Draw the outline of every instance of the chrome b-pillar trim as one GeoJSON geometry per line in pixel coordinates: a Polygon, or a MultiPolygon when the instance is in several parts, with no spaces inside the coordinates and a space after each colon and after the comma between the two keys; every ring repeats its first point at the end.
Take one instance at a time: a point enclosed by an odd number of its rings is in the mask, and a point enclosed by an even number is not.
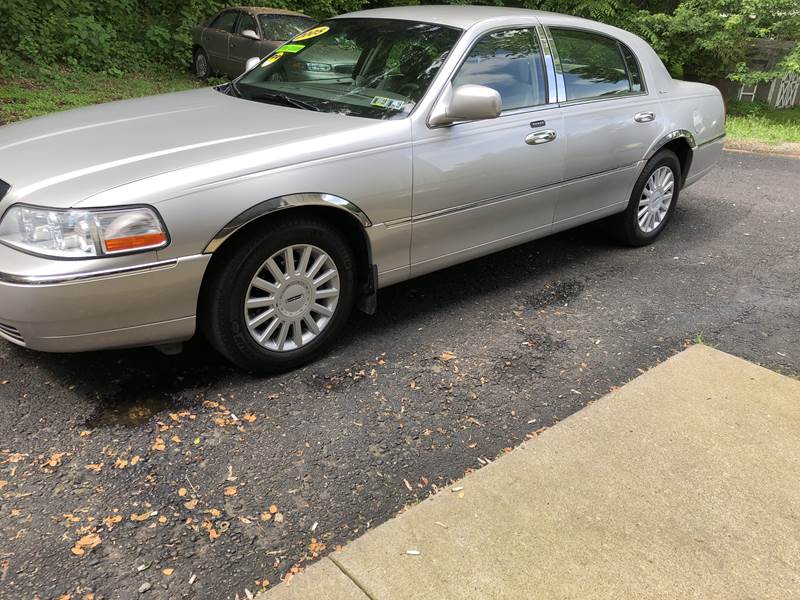
{"type": "Polygon", "coordinates": [[[556,98],[558,102],[566,102],[566,90],[562,67],[554,39],[548,27],[539,25],[540,29],[541,28],[550,52],[555,74],[557,95],[556,98]]]}
{"type": "Polygon", "coordinates": [[[545,63],[545,67],[547,78],[547,91],[548,93],[547,104],[557,104],[558,100],[557,94],[556,73],[555,60],[543,26],[540,24],[535,27],[545,63]]]}
{"type": "Polygon", "coordinates": [[[314,193],[302,193],[275,197],[259,203],[239,214],[215,234],[203,251],[204,254],[213,253],[220,247],[225,240],[242,227],[258,218],[273,212],[293,207],[306,206],[332,206],[346,211],[359,221],[363,228],[371,227],[372,223],[363,211],[351,202],[332,194],[314,193]]]}

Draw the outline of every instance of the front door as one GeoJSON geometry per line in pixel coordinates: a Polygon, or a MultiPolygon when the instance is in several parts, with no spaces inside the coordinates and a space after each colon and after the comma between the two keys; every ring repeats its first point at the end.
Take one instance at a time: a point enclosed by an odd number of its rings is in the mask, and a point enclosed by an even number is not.
{"type": "Polygon", "coordinates": [[[234,32],[230,37],[229,47],[230,77],[237,77],[243,73],[248,59],[254,57],[262,58],[262,50],[260,41],[251,39],[243,36],[241,32],[249,30],[257,34],[259,30],[255,17],[248,13],[243,12],[239,19],[234,32]]]}
{"type": "Polygon", "coordinates": [[[413,276],[547,234],[551,228],[554,208],[562,175],[564,145],[561,111],[555,104],[548,104],[545,68],[536,34],[532,27],[491,32],[478,40],[452,80],[452,85],[477,84],[494,88],[501,96],[503,111],[497,119],[455,123],[449,127],[431,128],[423,127],[416,133],[413,148],[414,168],[411,267],[413,276]]]}
{"type": "Polygon", "coordinates": [[[627,205],[633,186],[641,168],[641,161],[661,130],[663,118],[655,91],[648,93],[643,81],[638,63],[630,49],[619,41],[598,33],[574,29],[550,27],[550,35],[557,51],[563,75],[562,106],[566,142],[565,167],[565,184],[555,211],[554,230],[564,229],[620,211],[627,205]]]}

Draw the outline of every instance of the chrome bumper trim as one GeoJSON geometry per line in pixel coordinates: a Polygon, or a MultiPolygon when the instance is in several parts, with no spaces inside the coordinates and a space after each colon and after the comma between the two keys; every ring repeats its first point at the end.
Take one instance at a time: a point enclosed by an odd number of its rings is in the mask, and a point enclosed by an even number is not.
{"type": "Polygon", "coordinates": [[[0,283],[7,283],[17,285],[49,285],[76,282],[91,279],[102,278],[119,275],[130,274],[174,267],[178,262],[177,258],[140,265],[134,265],[112,269],[81,273],[75,273],[59,275],[34,275],[30,276],[4,273],[0,271],[0,283]]]}

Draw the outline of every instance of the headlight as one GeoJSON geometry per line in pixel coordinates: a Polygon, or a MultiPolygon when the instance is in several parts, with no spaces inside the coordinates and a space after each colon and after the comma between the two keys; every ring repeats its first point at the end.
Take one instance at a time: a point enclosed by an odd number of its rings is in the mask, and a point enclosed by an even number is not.
{"type": "Polygon", "coordinates": [[[14,205],[7,211],[0,222],[0,242],[30,253],[60,258],[88,258],[161,248],[168,244],[168,234],[155,210],[147,207],[136,207],[101,210],[59,210],[20,205],[14,205]]]}

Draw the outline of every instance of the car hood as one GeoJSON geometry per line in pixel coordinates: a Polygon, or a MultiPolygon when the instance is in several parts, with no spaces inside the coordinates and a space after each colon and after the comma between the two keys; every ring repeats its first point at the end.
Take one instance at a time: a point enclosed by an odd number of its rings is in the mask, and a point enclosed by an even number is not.
{"type": "MultiPolygon", "coordinates": [[[[199,185],[203,179],[232,177],[243,171],[257,172],[349,151],[360,151],[378,143],[380,137],[369,132],[389,122],[245,101],[208,88],[85,107],[0,127],[0,178],[12,187],[0,204],[0,210],[14,201],[53,207],[90,206],[98,194],[163,174],[193,168],[193,176],[186,186],[199,185]],[[247,158],[237,164],[239,156],[247,158]]],[[[97,204],[109,204],[109,193],[97,204]]]]}

